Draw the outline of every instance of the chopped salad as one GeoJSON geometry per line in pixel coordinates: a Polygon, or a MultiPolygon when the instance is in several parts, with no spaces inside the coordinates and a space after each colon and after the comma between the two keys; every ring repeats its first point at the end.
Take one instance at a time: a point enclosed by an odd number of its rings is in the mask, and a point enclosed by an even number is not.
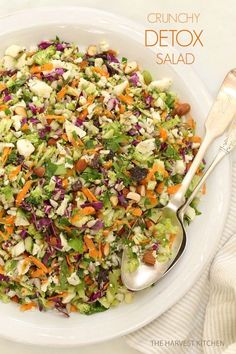
{"type": "MultiPolygon", "coordinates": [[[[86,51],[81,51],[77,45],[56,40],[43,41],[36,47],[27,49],[17,45],[9,46],[0,61],[0,291],[0,299],[5,302],[12,301],[20,305],[22,311],[36,308],[41,311],[55,309],[67,316],[72,312],[91,314],[105,310],[121,302],[130,303],[133,294],[121,283],[120,272],[121,255],[124,245],[128,245],[130,254],[129,271],[134,271],[139,264],[140,254],[143,261],[151,266],[157,261],[164,262],[170,257],[172,244],[175,236],[175,228],[168,218],[162,218],[160,210],[178,189],[201,143],[201,138],[195,134],[195,123],[189,114],[190,104],[180,103],[175,93],[170,91],[171,79],[154,80],[148,70],[143,70],[137,62],[120,56],[104,41],[97,45],[90,45],[86,51]]],[[[187,211],[187,221],[192,220],[198,212],[195,199],[187,211]]],[[[199,179],[203,166],[201,165],[189,191],[199,179]]]]}

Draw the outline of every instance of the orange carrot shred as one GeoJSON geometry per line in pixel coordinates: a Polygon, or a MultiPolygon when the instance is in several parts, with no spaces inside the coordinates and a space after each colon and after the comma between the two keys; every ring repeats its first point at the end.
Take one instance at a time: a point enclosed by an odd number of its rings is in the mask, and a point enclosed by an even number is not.
{"type": "Polygon", "coordinates": [[[167,193],[171,195],[176,193],[179,189],[181,186],[181,184],[175,184],[177,185],[169,186],[167,188],[167,193]]]}
{"type": "Polygon", "coordinates": [[[84,187],[81,189],[83,193],[87,198],[90,202],[96,202],[98,201],[96,197],[88,188],[84,187]]]}
{"type": "Polygon", "coordinates": [[[16,201],[16,206],[19,206],[25,197],[31,187],[31,186],[33,182],[34,181],[30,180],[28,181],[27,181],[22,189],[18,194],[15,201],[16,201]]]}

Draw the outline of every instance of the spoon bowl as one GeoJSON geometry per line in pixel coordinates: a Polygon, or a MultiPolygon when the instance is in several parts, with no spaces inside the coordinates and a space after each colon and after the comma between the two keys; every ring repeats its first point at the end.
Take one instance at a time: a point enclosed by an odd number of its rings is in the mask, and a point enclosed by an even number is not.
{"type": "MultiPolygon", "coordinates": [[[[121,273],[122,281],[126,287],[127,287],[131,290],[136,291],[142,290],[150,286],[154,283],[161,279],[163,275],[171,268],[173,264],[173,259],[175,264],[179,258],[182,254],[185,248],[186,244],[186,234],[183,223],[176,212],[175,208],[171,208],[170,206],[167,206],[162,209],[162,216],[171,220],[171,224],[176,228],[176,235],[172,247],[171,258],[166,262],[157,262],[152,266],[146,264],[140,260],[140,264],[136,270],[132,272],[125,271],[121,273]]],[[[127,247],[123,250],[122,261],[122,269],[125,269],[129,259],[127,247]]]]}

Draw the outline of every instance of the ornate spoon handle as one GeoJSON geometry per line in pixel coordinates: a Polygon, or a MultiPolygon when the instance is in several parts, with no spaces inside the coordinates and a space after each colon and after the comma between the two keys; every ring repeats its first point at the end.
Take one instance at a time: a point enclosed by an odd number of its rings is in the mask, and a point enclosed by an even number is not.
{"type": "Polygon", "coordinates": [[[229,131],[228,129],[227,135],[219,149],[219,151],[215,157],[213,161],[202,177],[189,197],[185,203],[181,208],[178,213],[179,216],[182,221],[183,217],[187,207],[188,207],[199,191],[205,182],[208,177],[212,172],[221,160],[228,154],[236,147],[236,119],[234,119],[230,126],[229,131]]]}

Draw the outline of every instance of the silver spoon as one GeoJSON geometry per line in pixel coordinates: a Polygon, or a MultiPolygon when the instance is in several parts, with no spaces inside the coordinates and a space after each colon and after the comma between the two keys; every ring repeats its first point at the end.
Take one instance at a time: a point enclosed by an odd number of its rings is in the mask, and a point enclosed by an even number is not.
{"type": "Polygon", "coordinates": [[[161,209],[163,216],[171,219],[172,224],[177,227],[177,233],[172,248],[172,252],[171,259],[167,262],[163,263],[157,262],[152,266],[148,266],[140,260],[140,264],[134,272],[129,272],[127,269],[127,264],[129,260],[127,245],[124,249],[122,257],[121,270],[121,277],[124,284],[129,290],[138,291],[147,288],[160,279],[180,256],[184,251],[186,244],[186,233],[181,219],[178,214],[178,210],[185,204],[185,195],[194,176],[209,146],[218,136],[222,135],[225,130],[233,119],[234,115],[236,112],[236,69],[229,72],[225,78],[219,91],[215,101],[208,115],[205,125],[205,136],[197,154],[194,159],[192,164],[188,172],[184,178],[181,187],[176,194],[172,197],[167,205],[161,209]]]}

